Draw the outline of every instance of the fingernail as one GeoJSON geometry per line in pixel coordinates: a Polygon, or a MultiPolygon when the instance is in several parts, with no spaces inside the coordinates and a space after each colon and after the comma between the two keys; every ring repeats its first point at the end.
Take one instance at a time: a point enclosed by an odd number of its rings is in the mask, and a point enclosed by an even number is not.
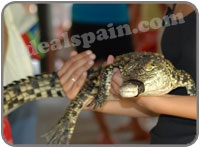
{"type": "Polygon", "coordinates": [[[94,61],[89,61],[88,64],[90,65],[94,64],[94,61]]]}
{"type": "Polygon", "coordinates": [[[83,76],[86,76],[87,74],[87,72],[83,72],[83,76]]]}
{"type": "Polygon", "coordinates": [[[114,68],[114,72],[117,72],[117,68],[114,68]]]}
{"type": "Polygon", "coordinates": [[[85,54],[89,55],[93,52],[90,50],[89,50],[85,52],[87,53],[85,54]]]}
{"type": "Polygon", "coordinates": [[[90,59],[95,59],[96,56],[93,54],[91,56],[90,54],[90,59]]]}

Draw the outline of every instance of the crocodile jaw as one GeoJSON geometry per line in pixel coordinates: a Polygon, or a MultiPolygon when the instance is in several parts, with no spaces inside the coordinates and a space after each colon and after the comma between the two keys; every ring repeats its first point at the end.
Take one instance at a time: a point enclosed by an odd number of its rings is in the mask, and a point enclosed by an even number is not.
{"type": "Polygon", "coordinates": [[[125,85],[121,87],[120,86],[119,92],[120,90],[120,95],[123,97],[129,98],[136,97],[138,94],[138,85],[128,84],[126,85],[125,85]]]}

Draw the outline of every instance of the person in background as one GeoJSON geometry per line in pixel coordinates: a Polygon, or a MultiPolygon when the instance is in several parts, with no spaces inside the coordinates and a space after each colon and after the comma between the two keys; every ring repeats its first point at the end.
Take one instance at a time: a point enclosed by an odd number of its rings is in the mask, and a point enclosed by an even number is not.
{"type": "MultiPolygon", "coordinates": [[[[28,18],[36,14],[27,14],[27,9],[28,5],[18,4],[20,3],[14,3],[16,4],[11,4],[6,7],[4,11],[4,31],[7,32],[4,37],[4,41],[3,48],[4,53],[3,76],[3,84],[4,86],[16,80],[19,80],[28,76],[33,76],[34,72],[33,60],[30,55],[27,47],[23,38],[23,34],[21,29],[24,29],[23,25],[28,22],[22,22],[21,19],[25,20],[27,15],[32,15],[28,18]]],[[[38,112],[37,111],[37,102],[31,102],[21,107],[15,111],[8,115],[8,119],[11,125],[11,132],[14,144],[35,144],[35,129],[37,121],[38,112]]],[[[30,31],[28,35],[31,35],[30,31]]],[[[30,20],[28,23],[31,24],[30,20]]]]}
{"type": "MultiPolygon", "coordinates": [[[[4,115],[3,120],[3,136],[5,140],[6,141],[11,144],[13,144],[13,140],[12,137],[10,124],[6,115],[5,117],[4,115]]],[[[5,21],[3,24],[3,63],[5,60],[5,58],[7,50],[8,34],[5,24],[5,21]]]]}
{"type": "MultiPolygon", "coordinates": [[[[172,16],[170,24],[167,24],[167,21],[163,21],[165,29],[164,30],[161,41],[161,50],[164,56],[168,59],[174,64],[176,68],[184,70],[190,74],[196,85],[197,85],[196,80],[196,64],[197,60],[196,57],[197,47],[196,43],[197,37],[197,12],[195,9],[195,7],[190,4],[170,4],[167,9],[166,16],[172,16]],[[175,25],[171,25],[174,20],[179,23],[175,25]],[[180,23],[182,19],[185,22],[180,23]],[[179,14],[182,14],[181,18],[179,14]]],[[[170,113],[170,109],[162,109],[166,112],[162,112],[160,116],[157,124],[151,131],[151,143],[160,144],[160,143],[177,144],[188,144],[195,140],[197,134],[196,131],[196,121],[197,105],[196,96],[187,96],[186,88],[178,88],[169,93],[175,96],[171,96],[170,103],[166,102],[171,106],[175,105],[174,106],[178,108],[176,109],[171,108],[171,110],[176,111],[177,114],[174,115],[170,113]]],[[[163,100],[162,98],[160,102],[164,102],[163,104],[167,104],[163,100]]]]}
{"type": "MultiPolygon", "coordinates": [[[[98,30],[103,29],[108,30],[109,26],[111,26],[116,29],[118,26],[129,25],[131,29],[130,23],[131,21],[129,14],[129,8],[128,4],[74,4],[72,8],[72,19],[71,36],[76,35],[81,35],[85,33],[93,32],[95,35],[98,30]]],[[[132,34],[119,37],[113,38],[109,38],[106,40],[100,41],[96,41],[90,45],[92,46],[86,48],[82,45],[76,46],[77,53],[80,53],[86,50],[91,50],[96,56],[95,62],[95,66],[102,64],[110,54],[115,56],[134,51],[132,34]]],[[[97,142],[104,144],[111,144],[116,143],[112,138],[110,133],[109,128],[105,121],[104,114],[98,112],[94,112],[94,115],[99,125],[102,137],[97,138],[97,142]]],[[[134,124],[135,125],[134,130],[134,136],[144,136],[143,139],[148,137],[147,133],[141,128],[137,121],[135,121],[134,124]]],[[[138,138],[140,137],[135,137],[138,138]]]]}
{"type": "MultiPolygon", "coordinates": [[[[106,101],[101,109],[98,107],[96,111],[106,113],[129,116],[136,117],[145,117],[160,116],[157,124],[151,131],[151,144],[188,144],[193,142],[197,134],[196,131],[197,107],[197,96],[188,96],[185,88],[181,87],[174,90],[168,94],[160,96],[140,96],[136,98],[123,99],[112,101],[106,101]]],[[[167,23],[165,25],[165,30],[162,39],[161,45],[164,56],[172,62],[176,68],[184,70],[190,74],[196,82],[196,38],[197,34],[196,25],[196,12],[194,7],[188,4],[177,4],[175,5],[168,5],[168,11],[167,15],[171,16],[170,22],[184,20],[184,23],[174,25],[167,23]],[[179,13],[183,15],[180,17],[174,17],[179,13]]],[[[75,51],[71,52],[69,60],[65,64],[58,72],[59,77],[66,94],[69,99],[73,100],[83,85],[87,75],[87,70],[92,66],[87,64],[93,59],[88,60],[90,55],[85,52],[79,54],[75,51]],[[66,87],[73,76],[83,65],[88,65],[83,67],[83,69],[76,81],[66,89],[66,87]],[[76,63],[76,67],[69,66],[74,63],[76,63]]],[[[119,96],[119,88],[123,82],[119,70],[115,68],[113,79],[112,77],[111,91],[114,95],[119,96]]],[[[111,64],[115,61],[113,56],[109,56],[107,60],[107,64],[111,64]]],[[[93,107],[88,108],[87,106],[92,100],[83,108],[90,111],[93,107]]]]}
{"type": "MultiPolygon", "coordinates": [[[[135,22],[131,22],[134,24],[132,24],[133,28],[138,28],[138,26],[142,21],[146,21],[150,22],[156,19],[162,19],[164,12],[166,9],[166,8],[165,4],[133,4],[131,5],[132,9],[131,14],[133,14],[133,18],[135,22]]],[[[141,51],[154,52],[158,52],[158,35],[160,31],[160,29],[157,29],[149,27],[148,30],[149,31],[139,31],[139,32],[134,34],[134,43],[135,51],[141,51]]]]}

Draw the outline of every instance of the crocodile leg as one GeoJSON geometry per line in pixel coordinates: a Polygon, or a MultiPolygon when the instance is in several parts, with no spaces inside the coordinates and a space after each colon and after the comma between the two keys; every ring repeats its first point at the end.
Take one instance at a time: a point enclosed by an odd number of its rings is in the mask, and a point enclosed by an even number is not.
{"type": "Polygon", "coordinates": [[[188,95],[192,96],[196,95],[196,90],[195,83],[191,76],[186,72],[183,70],[177,70],[177,76],[176,80],[177,78],[178,87],[186,87],[187,93],[188,95]]]}
{"type": "Polygon", "coordinates": [[[111,83],[112,77],[114,73],[114,71],[113,73],[114,68],[118,68],[120,67],[112,64],[111,65],[107,65],[103,70],[101,73],[99,87],[99,92],[98,96],[87,106],[89,107],[95,104],[95,107],[94,105],[93,110],[95,110],[98,106],[102,107],[104,102],[106,99],[110,94],[111,83]]]}

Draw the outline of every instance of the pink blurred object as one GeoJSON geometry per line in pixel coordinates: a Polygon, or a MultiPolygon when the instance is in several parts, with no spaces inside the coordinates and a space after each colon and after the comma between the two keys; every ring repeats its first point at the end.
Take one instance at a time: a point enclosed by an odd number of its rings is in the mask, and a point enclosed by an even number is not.
{"type": "Polygon", "coordinates": [[[158,31],[156,30],[150,30],[152,31],[137,33],[139,34],[134,35],[134,41],[135,51],[140,51],[153,52],[157,52],[158,49],[157,40],[158,31]]]}
{"type": "Polygon", "coordinates": [[[97,138],[97,143],[100,144],[118,144],[118,142],[116,140],[112,139],[108,139],[104,137],[100,136],[98,137],[97,138]]]}

